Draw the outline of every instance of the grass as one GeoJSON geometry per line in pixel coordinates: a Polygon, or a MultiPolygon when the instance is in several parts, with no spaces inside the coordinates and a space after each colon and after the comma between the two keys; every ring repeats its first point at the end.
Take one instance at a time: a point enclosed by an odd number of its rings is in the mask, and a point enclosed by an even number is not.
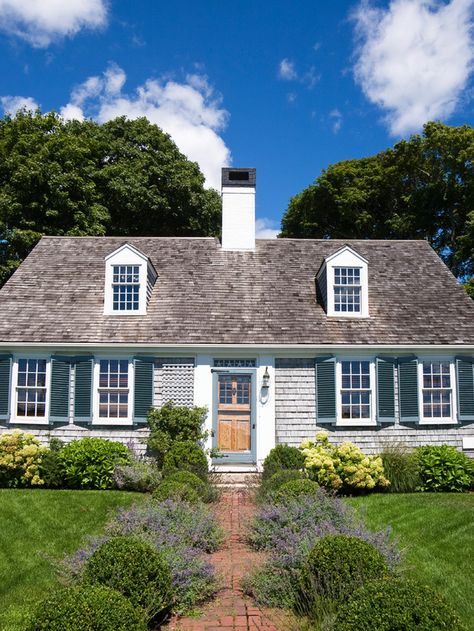
{"type": "Polygon", "coordinates": [[[415,494],[375,494],[363,497],[351,498],[346,500],[360,511],[369,527],[378,528],[390,525],[399,541],[404,558],[403,569],[407,575],[431,586],[443,594],[463,619],[468,629],[474,631],[474,494],[437,493],[415,494]]]}
{"type": "Polygon", "coordinates": [[[5,631],[20,631],[23,627],[25,616],[35,603],[58,583],[53,559],[59,559],[78,548],[87,535],[99,533],[111,513],[121,506],[127,507],[144,496],[139,494],[115,491],[24,490],[10,489],[0,489],[0,603],[0,630],[5,631]]]}

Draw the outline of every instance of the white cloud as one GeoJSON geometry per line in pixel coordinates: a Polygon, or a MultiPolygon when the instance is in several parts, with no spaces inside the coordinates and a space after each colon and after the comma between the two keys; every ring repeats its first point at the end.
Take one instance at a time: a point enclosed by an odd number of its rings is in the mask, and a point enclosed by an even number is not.
{"type": "Polygon", "coordinates": [[[38,103],[31,97],[15,96],[0,96],[0,102],[2,106],[5,113],[14,116],[19,110],[24,109],[32,111],[36,111],[39,107],[38,103]]]}
{"type": "Polygon", "coordinates": [[[22,38],[35,47],[41,48],[46,47],[54,40],[67,36],[72,36],[84,28],[96,28],[104,26],[107,20],[107,11],[106,0],[0,0],[0,29],[12,35],[22,38]]]}
{"type": "Polygon", "coordinates": [[[340,131],[342,124],[343,117],[341,113],[338,109],[334,109],[329,113],[329,117],[332,122],[332,130],[334,134],[336,134],[340,131]]]}
{"type": "Polygon", "coordinates": [[[373,8],[369,0],[362,0],[354,15],[359,42],[354,72],[356,80],[369,100],[386,111],[386,122],[392,135],[402,135],[419,130],[427,120],[448,118],[455,110],[462,92],[466,88],[474,57],[474,45],[472,37],[472,11],[474,0],[452,0],[446,4],[435,0],[391,0],[388,9],[373,8]]]}
{"type": "Polygon", "coordinates": [[[90,77],[72,91],[70,102],[60,110],[62,116],[81,120],[86,116],[94,116],[100,123],[123,115],[130,119],[145,116],[149,121],[158,125],[171,136],[182,153],[192,160],[198,163],[206,179],[207,186],[220,189],[221,167],[231,163],[230,151],[219,134],[225,129],[228,118],[228,112],[221,107],[221,98],[217,96],[205,76],[196,74],[187,76],[184,82],[168,80],[149,79],[132,94],[122,92],[126,79],[124,71],[114,63],[100,76],[90,77]]]}
{"type": "Polygon", "coordinates": [[[280,62],[278,70],[278,77],[283,80],[291,81],[292,80],[296,80],[298,77],[295,67],[294,63],[286,58],[280,62]]]}
{"type": "Polygon", "coordinates": [[[281,231],[280,229],[276,229],[275,226],[277,225],[275,221],[268,218],[262,218],[256,220],[256,239],[275,239],[281,231]]]}

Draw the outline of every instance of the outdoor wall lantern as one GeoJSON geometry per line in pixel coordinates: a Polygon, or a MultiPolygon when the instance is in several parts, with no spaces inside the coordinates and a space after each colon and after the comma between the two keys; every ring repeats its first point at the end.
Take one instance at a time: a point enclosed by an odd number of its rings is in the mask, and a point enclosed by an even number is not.
{"type": "Polygon", "coordinates": [[[265,370],[265,372],[262,379],[262,390],[267,393],[270,385],[270,376],[268,370],[268,365],[265,370]]]}

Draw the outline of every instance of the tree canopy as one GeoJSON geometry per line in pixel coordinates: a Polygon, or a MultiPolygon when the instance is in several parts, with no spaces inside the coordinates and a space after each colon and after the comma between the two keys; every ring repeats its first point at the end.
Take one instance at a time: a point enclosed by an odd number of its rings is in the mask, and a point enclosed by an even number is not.
{"type": "Polygon", "coordinates": [[[218,192],[204,188],[204,178],[197,164],[188,160],[178,149],[169,136],[145,118],[131,120],[121,117],[101,125],[93,121],[65,121],[55,113],[42,114],[23,111],[12,117],[7,116],[0,120],[0,286],[7,279],[43,235],[77,235],[214,236],[220,233],[221,202],[218,192]]]}
{"type": "Polygon", "coordinates": [[[376,155],[367,158],[343,161],[330,166],[306,189],[291,199],[282,221],[281,237],[319,238],[427,239],[457,277],[468,279],[474,275],[474,129],[469,126],[451,127],[435,121],[425,125],[422,135],[415,135],[376,155]]]}

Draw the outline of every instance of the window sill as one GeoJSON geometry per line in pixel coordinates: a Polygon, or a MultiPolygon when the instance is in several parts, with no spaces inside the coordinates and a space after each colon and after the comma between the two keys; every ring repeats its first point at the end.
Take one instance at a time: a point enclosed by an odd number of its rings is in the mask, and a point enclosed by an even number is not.
{"type": "Polygon", "coordinates": [[[421,425],[431,425],[429,426],[438,425],[458,425],[458,421],[454,419],[420,419],[418,424],[421,425]]]}
{"type": "Polygon", "coordinates": [[[343,420],[345,421],[337,421],[335,426],[338,427],[348,428],[353,427],[351,428],[368,427],[377,427],[377,423],[375,420],[351,421],[343,420]]]}
{"type": "Polygon", "coordinates": [[[45,418],[41,418],[41,419],[33,417],[21,417],[13,418],[13,416],[10,420],[10,424],[16,424],[29,425],[27,426],[34,425],[40,425],[49,426],[49,421],[45,418]]]}
{"type": "Polygon", "coordinates": [[[99,418],[94,418],[91,423],[91,426],[114,427],[133,427],[133,419],[121,419],[99,418]]]}

